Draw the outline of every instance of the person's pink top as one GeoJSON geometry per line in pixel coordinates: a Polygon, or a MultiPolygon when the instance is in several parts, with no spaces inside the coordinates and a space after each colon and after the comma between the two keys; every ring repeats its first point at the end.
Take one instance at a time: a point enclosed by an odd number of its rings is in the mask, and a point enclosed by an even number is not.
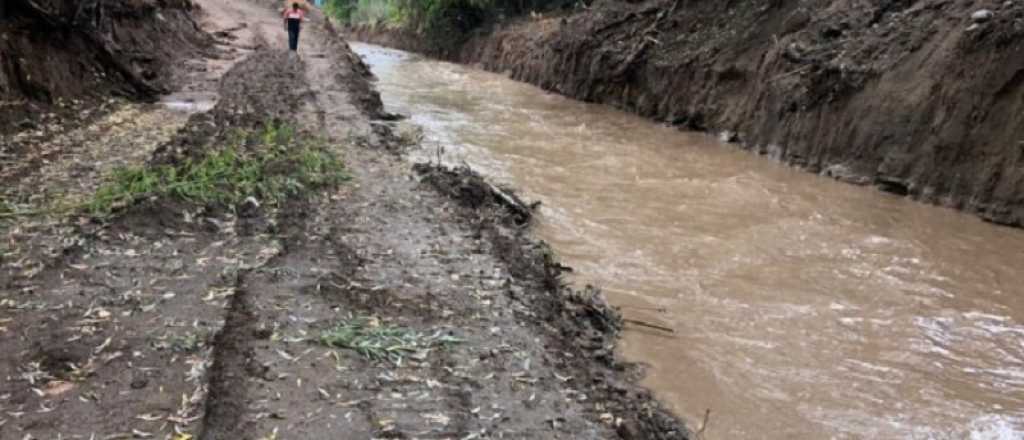
{"type": "Polygon", "coordinates": [[[305,16],[305,11],[300,8],[298,9],[287,9],[284,13],[284,19],[297,19],[302,20],[305,16]]]}

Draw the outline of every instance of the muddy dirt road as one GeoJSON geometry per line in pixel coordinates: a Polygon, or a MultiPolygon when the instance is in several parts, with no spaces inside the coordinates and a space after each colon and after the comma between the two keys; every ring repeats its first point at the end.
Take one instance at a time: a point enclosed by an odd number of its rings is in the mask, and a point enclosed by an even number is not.
{"type": "Polygon", "coordinates": [[[707,136],[683,132],[605,107],[578,103],[493,74],[378,47],[355,45],[377,75],[385,103],[426,129],[427,157],[441,144],[453,162],[462,161],[543,201],[538,231],[576,271],[575,280],[602,285],[627,316],[677,329],[674,335],[631,325],[622,350],[631,358],[653,364],[646,383],[696,426],[708,408],[712,410],[708,439],[1018,439],[1024,437],[1024,304],[1022,300],[1024,236],[1019,230],[994,226],[966,215],[814,176],[738,151],[707,136]]]}
{"type": "MultiPolygon", "coordinates": [[[[633,382],[636,372],[613,355],[618,322],[599,297],[563,288],[547,247],[530,239],[520,217],[500,205],[508,197],[466,171],[447,173],[425,166],[416,173],[395,153],[402,146],[369,83],[366,68],[316,12],[306,26],[298,56],[283,51],[285,35],[272,1],[230,2],[202,1],[201,25],[219,40],[217,56],[192,61],[194,77],[159,105],[110,104],[114,112],[84,126],[64,142],[38,132],[34,145],[55,149],[46,166],[7,176],[0,230],[3,235],[0,310],[0,439],[226,439],[449,438],[682,439],[688,435],[682,425],[633,382]],[[155,193],[116,206],[111,217],[99,217],[69,208],[97,193],[124,166],[178,168],[207,163],[237,143],[241,155],[279,154],[306,144],[343,159],[350,181],[336,185],[305,186],[277,204],[251,197],[234,206],[199,205],[155,193]],[[282,126],[296,129],[282,142],[282,126]]],[[[320,167],[321,163],[305,155],[302,167],[320,167]]]]}

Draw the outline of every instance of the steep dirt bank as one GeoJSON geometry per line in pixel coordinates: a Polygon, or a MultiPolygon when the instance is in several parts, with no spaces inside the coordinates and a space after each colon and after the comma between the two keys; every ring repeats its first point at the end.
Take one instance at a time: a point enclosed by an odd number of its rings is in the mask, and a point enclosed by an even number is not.
{"type": "Polygon", "coordinates": [[[196,55],[212,45],[213,39],[199,29],[192,16],[195,6],[191,0],[104,0],[82,1],[52,0],[5,0],[0,15],[0,133],[34,126],[40,114],[68,109],[78,101],[89,101],[87,105],[74,105],[78,108],[94,107],[95,101],[114,94],[136,99],[151,100],[168,91],[181,69],[172,68],[179,60],[196,55]]]}
{"type": "MultiPolygon", "coordinates": [[[[688,432],[632,380],[633,370],[613,359],[616,317],[595,295],[574,293],[558,285],[550,254],[527,237],[522,214],[512,221],[479,177],[424,168],[426,186],[404,160],[389,153],[397,147],[365,68],[316,12],[305,29],[299,57],[281,50],[285,37],[277,15],[262,2],[210,3],[219,23],[236,22],[259,48],[233,66],[218,82],[218,101],[211,111],[193,114],[175,134],[150,153],[145,167],[174,167],[174,176],[199,176],[200,181],[127,200],[108,218],[77,211],[63,213],[33,237],[20,236],[36,216],[0,217],[0,262],[0,382],[0,438],[320,439],[353,438],[460,438],[683,439],[688,432]],[[329,185],[285,178],[283,187],[300,190],[280,201],[264,197],[265,182],[252,182],[252,197],[234,205],[175,196],[229,173],[186,173],[189,167],[228,150],[250,159],[285,153],[307,143],[343,159],[352,182],[329,185]],[[468,207],[449,199],[453,188],[476,197],[468,207]],[[282,126],[295,128],[291,143],[276,142],[282,126]],[[26,239],[42,245],[21,248],[26,239]]],[[[272,161],[260,171],[290,176],[295,170],[323,166],[320,156],[303,156],[301,163],[272,161]]]]}
{"type": "Polygon", "coordinates": [[[587,11],[567,17],[518,22],[473,36],[460,48],[437,48],[410,32],[363,28],[350,30],[355,39],[436,55],[457,62],[472,63],[580,100],[609,104],[654,119],[692,129],[727,132],[726,137],[750,149],[821,174],[968,211],[1000,224],[1024,226],[1024,125],[1019,121],[1024,100],[1024,6],[1021,2],[928,0],[859,2],[844,0],[727,2],[662,0],[629,2],[605,0],[587,11]]]}

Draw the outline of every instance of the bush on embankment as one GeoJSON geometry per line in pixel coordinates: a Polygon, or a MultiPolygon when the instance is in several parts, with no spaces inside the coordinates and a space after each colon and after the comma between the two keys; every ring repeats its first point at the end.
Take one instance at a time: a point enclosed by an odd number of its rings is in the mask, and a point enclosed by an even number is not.
{"type": "Polygon", "coordinates": [[[382,25],[412,30],[422,35],[436,47],[462,43],[472,31],[508,17],[512,17],[529,13],[589,4],[590,0],[389,0],[328,0],[325,8],[328,14],[345,24],[352,25],[382,25]]]}

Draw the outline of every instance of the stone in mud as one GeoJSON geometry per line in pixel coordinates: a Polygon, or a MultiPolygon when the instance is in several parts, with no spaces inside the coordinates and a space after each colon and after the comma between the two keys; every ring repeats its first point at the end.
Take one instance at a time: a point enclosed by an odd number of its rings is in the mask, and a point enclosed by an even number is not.
{"type": "Polygon", "coordinates": [[[906,196],[910,194],[911,185],[908,181],[892,176],[880,175],[875,177],[875,181],[874,182],[877,188],[882,191],[899,196],[906,196]]]}
{"type": "Polygon", "coordinates": [[[986,9],[980,9],[971,14],[971,19],[976,23],[982,23],[990,21],[994,17],[994,13],[990,10],[986,9]]]}

